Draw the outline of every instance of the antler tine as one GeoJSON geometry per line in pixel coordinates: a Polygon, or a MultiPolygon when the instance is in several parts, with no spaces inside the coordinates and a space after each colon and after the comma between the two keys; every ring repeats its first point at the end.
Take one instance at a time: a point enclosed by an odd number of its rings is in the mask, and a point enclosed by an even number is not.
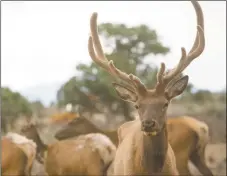
{"type": "Polygon", "coordinates": [[[88,51],[90,56],[95,63],[107,71],[109,70],[108,61],[102,60],[98,58],[95,52],[93,45],[93,40],[91,36],[90,35],[88,42],[88,51]]]}
{"type": "Polygon", "coordinates": [[[201,8],[198,2],[196,1],[191,1],[191,2],[193,5],[196,12],[197,20],[197,34],[193,45],[188,55],[186,53],[185,47],[184,49],[182,46],[181,51],[181,58],[177,66],[167,73],[162,73],[161,76],[156,76],[160,78],[159,79],[156,88],[162,88],[161,90],[176,76],[182,72],[188,65],[204,51],[205,45],[204,25],[203,13],[201,8]]]}
{"type": "MultiPolygon", "coordinates": [[[[191,2],[193,5],[196,13],[197,19],[197,26],[200,26],[204,32],[204,22],[203,15],[201,7],[197,1],[191,1],[191,2]]],[[[190,53],[194,51],[198,46],[198,44],[201,39],[199,39],[199,35],[198,32],[197,32],[195,41],[190,51],[188,52],[190,53]]]]}
{"type": "Polygon", "coordinates": [[[90,30],[91,34],[93,41],[92,39],[95,49],[95,50],[99,59],[105,60],[108,61],[104,54],[100,40],[98,35],[97,22],[97,18],[98,14],[95,12],[94,12],[91,17],[90,20],[90,30]]]}
{"type": "MultiPolygon", "coordinates": [[[[92,37],[90,35],[88,42],[88,51],[90,56],[95,63],[104,69],[109,73],[116,78],[118,73],[118,69],[117,71],[116,68],[113,63],[112,60],[108,61],[105,57],[103,58],[102,59],[102,60],[97,57],[99,56],[96,56],[95,50],[94,50],[92,37]]],[[[130,85],[131,85],[131,81],[124,80],[128,82],[127,83],[130,81],[130,84],[128,86],[133,90],[135,90],[135,88],[131,86],[130,85]]],[[[126,78],[126,75],[125,76],[126,78]]]]}
{"type": "Polygon", "coordinates": [[[113,76],[116,77],[117,77],[126,82],[129,87],[135,91],[139,92],[142,90],[146,90],[145,86],[144,85],[140,80],[139,78],[134,75],[130,74],[128,74],[122,71],[115,67],[112,60],[108,61],[108,60],[105,56],[102,48],[98,34],[97,25],[97,16],[98,14],[96,12],[92,14],[90,21],[90,27],[91,35],[89,38],[88,44],[88,48],[89,54],[93,61],[98,65],[104,69],[113,76]],[[96,54],[97,52],[97,56],[96,54]]]}
{"type": "Polygon", "coordinates": [[[163,63],[161,63],[161,66],[157,74],[157,82],[160,84],[164,83],[163,82],[162,78],[165,71],[165,64],[163,63]]]}

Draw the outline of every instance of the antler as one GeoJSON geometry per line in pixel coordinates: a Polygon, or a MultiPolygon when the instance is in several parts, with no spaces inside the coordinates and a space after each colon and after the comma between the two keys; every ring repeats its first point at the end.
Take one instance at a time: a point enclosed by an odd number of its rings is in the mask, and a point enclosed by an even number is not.
{"type": "Polygon", "coordinates": [[[180,60],[177,66],[171,70],[167,73],[165,73],[165,64],[163,63],[161,63],[161,67],[158,73],[157,74],[157,84],[155,89],[159,92],[163,92],[165,88],[171,80],[172,80],[178,75],[186,68],[187,68],[190,63],[196,58],[201,55],[205,47],[204,25],[203,13],[201,8],[198,2],[196,1],[191,1],[191,2],[193,5],[196,13],[197,19],[197,33],[193,46],[187,56],[186,51],[184,47],[181,48],[181,51],[182,55],[180,60]]]}
{"type": "MultiPolygon", "coordinates": [[[[204,24],[203,13],[201,7],[197,1],[191,1],[194,7],[196,13],[197,19],[197,34],[193,45],[190,51],[187,56],[185,48],[182,47],[181,50],[182,55],[180,60],[177,66],[171,70],[165,73],[165,64],[161,62],[161,67],[157,74],[157,83],[155,89],[158,92],[163,92],[168,83],[175,79],[194,59],[201,55],[205,47],[204,24]]],[[[109,73],[116,78],[120,78],[123,81],[133,90],[141,94],[146,93],[147,89],[143,83],[142,83],[138,77],[132,74],[128,74],[116,68],[112,60],[108,61],[103,52],[101,44],[99,38],[97,28],[97,13],[93,13],[90,20],[90,24],[91,36],[89,37],[88,46],[89,55],[95,63],[104,69],[109,73]]]]}
{"type": "Polygon", "coordinates": [[[138,93],[143,94],[146,90],[146,89],[145,85],[141,82],[139,78],[132,74],[128,74],[122,71],[115,67],[113,60],[108,61],[103,52],[103,50],[99,39],[97,27],[97,13],[93,13],[90,20],[90,27],[91,35],[89,38],[88,44],[88,48],[89,54],[93,61],[98,65],[104,69],[109,73],[116,78],[119,78],[126,83],[130,88],[138,93]]]}

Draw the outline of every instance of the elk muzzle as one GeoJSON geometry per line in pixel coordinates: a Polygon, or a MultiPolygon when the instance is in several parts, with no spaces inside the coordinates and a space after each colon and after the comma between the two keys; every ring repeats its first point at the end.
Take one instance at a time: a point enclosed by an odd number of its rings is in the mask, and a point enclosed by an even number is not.
{"type": "Polygon", "coordinates": [[[154,120],[143,120],[141,123],[141,129],[144,133],[146,135],[151,135],[155,136],[157,133],[158,123],[154,120]]]}

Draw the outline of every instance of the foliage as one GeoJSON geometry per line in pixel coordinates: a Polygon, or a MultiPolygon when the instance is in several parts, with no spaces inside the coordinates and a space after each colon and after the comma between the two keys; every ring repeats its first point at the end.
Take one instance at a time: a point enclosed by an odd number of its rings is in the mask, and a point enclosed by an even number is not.
{"type": "Polygon", "coordinates": [[[79,104],[79,105],[88,108],[86,109],[97,111],[97,110],[94,106],[94,105],[93,101],[99,98],[83,90],[80,85],[80,81],[78,81],[77,82],[76,77],[72,77],[58,90],[57,95],[58,105],[61,106],[65,105],[69,103],[75,106],[79,104]]]}
{"type": "MultiPolygon", "coordinates": [[[[150,64],[144,63],[147,56],[160,54],[164,55],[169,52],[169,48],[164,46],[159,40],[158,36],[155,30],[151,29],[147,25],[142,25],[131,27],[129,27],[124,24],[118,24],[104,23],[99,26],[99,30],[102,38],[104,38],[106,49],[111,51],[109,53],[105,53],[109,60],[113,60],[115,65],[120,69],[127,73],[131,73],[137,75],[148,87],[152,87],[156,81],[156,77],[157,69],[150,64]]],[[[125,117],[129,120],[130,118],[130,107],[128,103],[124,102],[117,97],[111,85],[112,79],[109,74],[92,62],[91,64],[80,64],[75,68],[81,73],[81,77],[76,79],[70,79],[61,90],[64,92],[64,100],[67,100],[67,102],[71,102],[76,101],[76,92],[72,87],[78,87],[81,90],[85,90],[89,93],[93,94],[99,97],[100,101],[103,102],[108,109],[113,112],[118,112],[123,113],[125,117]],[[74,85],[70,88],[66,86],[67,84],[74,85]],[[116,108],[113,108],[113,104],[117,104],[116,108]]],[[[88,102],[82,99],[78,101],[86,106],[90,106],[88,102]]],[[[59,99],[59,93],[58,95],[58,101],[59,99]]]]}
{"type": "Polygon", "coordinates": [[[225,104],[226,104],[226,89],[222,90],[217,96],[217,97],[220,101],[221,102],[225,104]]]}
{"type": "Polygon", "coordinates": [[[219,101],[223,102],[224,97],[223,94],[218,94],[218,95],[209,91],[210,90],[198,90],[194,92],[192,92],[193,85],[189,84],[188,87],[184,93],[181,100],[183,100],[187,102],[188,101],[199,103],[211,102],[216,100],[219,101]]]}
{"type": "Polygon", "coordinates": [[[42,113],[45,108],[41,101],[37,100],[32,102],[31,101],[31,106],[32,112],[38,116],[39,117],[43,117],[43,113],[42,113]]]}
{"type": "Polygon", "coordinates": [[[9,123],[16,118],[21,115],[26,115],[24,116],[30,117],[32,114],[32,112],[30,104],[28,100],[19,93],[17,92],[15,92],[6,87],[1,87],[1,107],[2,127],[4,131],[6,123],[9,123]]]}
{"type": "Polygon", "coordinates": [[[208,100],[213,100],[213,96],[212,92],[211,92],[207,90],[198,90],[195,94],[194,92],[193,99],[197,102],[204,102],[208,100]]]}

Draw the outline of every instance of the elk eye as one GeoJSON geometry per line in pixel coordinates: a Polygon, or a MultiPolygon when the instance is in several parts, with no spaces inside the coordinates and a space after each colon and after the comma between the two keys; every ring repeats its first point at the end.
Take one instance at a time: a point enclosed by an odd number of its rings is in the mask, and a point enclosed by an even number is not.
{"type": "Polygon", "coordinates": [[[168,107],[168,103],[165,103],[163,106],[163,110],[164,110],[168,107]]]}
{"type": "Polygon", "coordinates": [[[137,109],[139,109],[139,106],[137,105],[133,106],[137,109]]]}

